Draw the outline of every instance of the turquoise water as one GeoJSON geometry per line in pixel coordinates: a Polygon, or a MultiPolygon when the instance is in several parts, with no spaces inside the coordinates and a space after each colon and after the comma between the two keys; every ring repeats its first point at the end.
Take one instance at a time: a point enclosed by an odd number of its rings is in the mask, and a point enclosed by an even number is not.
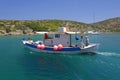
{"type": "MultiPolygon", "coordinates": [[[[89,35],[90,41],[91,42],[100,43],[100,46],[98,51],[96,55],[62,55],[48,54],[33,52],[23,47],[21,40],[24,37],[30,37],[28,36],[8,36],[0,37],[0,80],[119,80],[120,78],[120,34],[102,34],[98,35],[89,35]]],[[[42,39],[42,36],[29,36],[31,37],[35,40],[42,39]]]]}

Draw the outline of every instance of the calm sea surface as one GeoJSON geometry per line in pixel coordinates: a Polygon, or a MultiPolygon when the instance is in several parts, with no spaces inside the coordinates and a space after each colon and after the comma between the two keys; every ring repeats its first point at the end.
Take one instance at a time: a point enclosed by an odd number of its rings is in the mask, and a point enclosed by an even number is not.
{"type": "Polygon", "coordinates": [[[42,40],[42,36],[37,36],[39,35],[33,36],[0,36],[0,80],[120,80],[120,34],[100,34],[98,35],[89,35],[90,41],[91,42],[100,43],[100,46],[98,51],[96,55],[88,55],[90,54],[84,55],[60,55],[50,54],[40,53],[34,52],[28,49],[24,48],[24,47],[21,42],[21,39],[24,37],[30,37],[34,39],[32,40],[42,40]]]}

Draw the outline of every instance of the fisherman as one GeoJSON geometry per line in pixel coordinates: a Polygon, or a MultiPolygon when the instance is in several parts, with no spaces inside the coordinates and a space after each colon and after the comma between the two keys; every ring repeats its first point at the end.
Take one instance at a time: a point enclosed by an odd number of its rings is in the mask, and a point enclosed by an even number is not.
{"type": "Polygon", "coordinates": [[[83,37],[83,35],[81,35],[80,47],[80,48],[84,48],[83,37]]]}
{"type": "Polygon", "coordinates": [[[86,46],[88,46],[90,44],[88,36],[86,36],[86,46]]]}
{"type": "Polygon", "coordinates": [[[33,41],[32,38],[28,38],[29,43],[31,43],[32,45],[33,41]]]}

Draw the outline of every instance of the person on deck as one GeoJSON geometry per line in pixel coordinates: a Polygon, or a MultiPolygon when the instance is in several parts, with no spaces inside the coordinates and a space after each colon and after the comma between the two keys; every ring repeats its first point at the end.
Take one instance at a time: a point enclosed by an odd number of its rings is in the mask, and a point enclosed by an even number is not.
{"type": "Polygon", "coordinates": [[[80,47],[83,48],[84,48],[83,37],[83,35],[81,35],[80,47]]]}
{"type": "Polygon", "coordinates": [[[31,43],[32,45],[33,41],[32,38],[28,38],[29,43],[31,43]]]}
{"type": "Polygon", "coordinates": [[[86,46],[88,46],[90,44],[88,36],[86,36],[86,46]]]}

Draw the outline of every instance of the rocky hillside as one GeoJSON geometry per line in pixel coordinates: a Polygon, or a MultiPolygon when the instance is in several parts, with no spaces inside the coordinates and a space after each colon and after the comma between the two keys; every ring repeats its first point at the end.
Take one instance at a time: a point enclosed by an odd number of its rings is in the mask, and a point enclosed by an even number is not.
{"type": "Polygon", "coordinates": [[[85,31],[91,28],[91,26],[87,24],[79,22],[66,20],[0,20],[0,34],[7,34],[12,35],[16,34],[14,35],[19,34],[29,34],[29,33],[31,34],[35,32],[36,31],[57,31],[58,27],[62,27],[66,25],[70,26],[70,29],[73,31],[85,31]]]}
{"type": "Polygon", "coordinates": [[[102,21],[92,24],[90,24],[94,26],[93,27],[98,29],[99,30],[103,32],[120,32],[120,17],[116,17],[118,18],[113,18],[102,21]]]}
{"type": "Polygon", "coordinates": [[[64,20],[0,20],[0,35],[14,35],[29,34],[34,34],[35,31],[57,31],[58,27],[62,27],[66,25],[68,25],[69,26],[71,31],[87,32],[88,31],[93,30],[91,31],[106,32],[120,32],[120,18],[118,17],[119,18],[114,18],[106,20],[92,24],[88,24],[74,21],[64,20]]]}

